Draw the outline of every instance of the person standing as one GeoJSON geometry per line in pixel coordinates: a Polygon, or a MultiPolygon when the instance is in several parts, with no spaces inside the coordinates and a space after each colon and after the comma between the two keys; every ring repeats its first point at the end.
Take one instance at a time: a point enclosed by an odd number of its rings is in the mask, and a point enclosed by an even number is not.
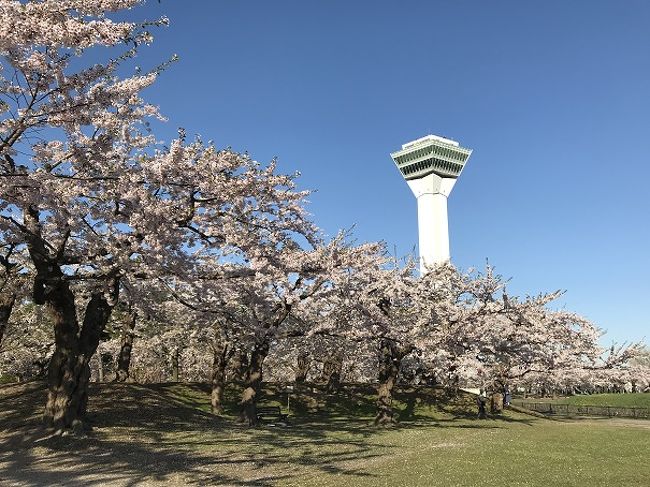
{"type": "Polygon", "coordinates": [[[476,400],[478,408],[478,418],[481,419],[485,419],[486,417],[486,398],[481,394],[478,395],[476,400]]]}

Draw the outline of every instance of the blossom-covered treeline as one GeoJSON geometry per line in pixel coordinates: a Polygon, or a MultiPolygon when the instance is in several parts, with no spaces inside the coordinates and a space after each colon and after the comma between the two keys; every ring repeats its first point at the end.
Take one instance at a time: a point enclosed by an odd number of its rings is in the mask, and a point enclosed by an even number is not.
{"type": "Polygon", "coordinates": [[[55,349],[49,365],[46,423],[58,429],[80,425],[86,409],[89,364],[119,296],[123,281],[142,279],[216,279],[228,270],[220,264],[225,260],[251,260],[265,256],[298,231],[309,237],[310,224],[304,220],[300,202],[305,194],[293,191],[292,176],[276,175],[274,164],[264,167],[242,155],[197,142],[187,143],[183,134],[166,148],[158,146],[147,128],[146,117],[158,117],[158,109],[144,102],[139,93],[154,82],[160,71],[120,78],[139,45],[150,42],[149,26],[167,23],[165,19],[146,24],[112,21],[107,14],[137,5],[140,1],[3,1],[0,5],[0,48],[2,56],[0,143],[0,228],[3,243],[30,257],[33,303],[47,307],[54,329],[55,349]],[[83,67],[84,53],[89,47],[108,46],[113,57],[103,63],[83,67]],[[82,300],[85,308],[77,313],[82,300]]]}
{"type": "Polygon", "coordinates": [[[647,365],[626,366],[639,346],[605,351],[598,346],[599,330],[576,314],[548,308],[558,293],[522,298],[506,295],[503,281],[488,268],[484,274],[460,272],[447,264],[420,278],[415,277],[413,262],[400,263],[388,257],[381,243],[352,244],[345,233],[327,240],[304,211],[306,192],[296,190],[295,175],[278,174],[275,160],[265,166],[245,155],[188,137],[184,132],[166,144],[155,139],[149,119],[163,119],[157,108],[145,102],[142,92],[153,84],[169,63],[142,72],[131,63],[139,48],[152,42],[151,29],[166,25],[166,18],[141,23],[111,20],[114,13],[137,6],[143,0],[0,0],[0,374],[22,380],[47,374],[48,396],[44,414],[45,424],[59,431],[83,428],[91,373],[98,380],[199,380],[212,382],[212,411],[220,414],[227,381],[242,382],[241,417],[251,425],[256,422],[256,403],[264,376],[285,381],[324,380],[333,393],[344,379],[378,382],[378,423],[392,422],[391,393],[398,380],[424,380],[454,388],[475,384],[491,390],[507,387],[581,387],[594,376],[599,381],[633,380],[636,389],[647,387],[647,365]]]}

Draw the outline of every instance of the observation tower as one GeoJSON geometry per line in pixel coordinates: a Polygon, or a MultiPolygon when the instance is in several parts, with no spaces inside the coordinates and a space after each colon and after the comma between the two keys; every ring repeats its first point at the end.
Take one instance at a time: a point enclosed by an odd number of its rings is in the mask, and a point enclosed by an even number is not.
{"type": "Polygon", "coordinates": [[[459,146],[458,142],[437,135],[428,135],[403,145],[401,150],[391,153],[391,157],[417,199],[419,240],[420,272],[423,276],[430,267],[444,263],[450,259],[447,207],[447,199],[473,150],[459,146]]]}

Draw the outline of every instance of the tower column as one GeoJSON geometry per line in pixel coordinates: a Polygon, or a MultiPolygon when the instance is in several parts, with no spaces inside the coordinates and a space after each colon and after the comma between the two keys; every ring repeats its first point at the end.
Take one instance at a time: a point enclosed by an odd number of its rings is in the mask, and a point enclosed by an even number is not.
{"type": "Polygon", "coordinates": [[[419,247],[420,272],[422,276],[432,266],[441,264],[450,260],[450,252],[448,228],[447,203],[447,196],[441,193],[425,193],[417,197],[418,215],[419,247]]]}
{"type": "Polygon", "coordinates": [[[427,272],[427,268],[444,263],[450,260],[450,250],[448,228],[447,199],[455,184],[456,179],[442,177],[433,173],[420,178],[406,181],[417,200],[418,214],[419,251],[420,271],[422,275],[427,272]]]}

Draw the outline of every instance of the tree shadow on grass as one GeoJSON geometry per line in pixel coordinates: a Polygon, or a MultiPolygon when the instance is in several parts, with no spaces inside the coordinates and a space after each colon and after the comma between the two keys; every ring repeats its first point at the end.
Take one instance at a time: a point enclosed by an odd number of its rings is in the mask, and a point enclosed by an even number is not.
{"type": "MultiPolygon", "coordinates": [[[[325,474],[336,474],[344,484],[346,478],[374,477],[368,470],[374,459],[391,458],[397,448],[381,437],[384,429],[371,426],[374,400],[372,387],[358,387],[337,398],[311,387],[308,391],[311,397],[301,404],[322,401],[316,413],[300,409],[289,427],[246,428],[234,421],[234,416],[218,418],[209,413],[209,390],[198,384],[107,384],[91,386],[88,420],[93,429],[86,438],[50,437],[40,425],[41,410],[47,393],[43,384],[34,383],[0,390],[0,485],[39,486],[132,486],[145,484],[190,485],[230,485],[270,487],[280,482],[295,482],[325,474]]],[[[506,422],[526,423],[526,420],[507,416],[486,421],[478,421],[463,401],[443,405],[435,392],[409,390],[401,391],[396,401],[404,418],[397,428],[410,429],[426,427],[489,429],[505,427],[506,422]],[[444,418],[434,418],[418,411],[434,406],[444,413],[444,418]]],[[[281,391],[270,390],[264,399],[278,402],[282,397],[281,391]]],[[[236,412],[236,394],[229,399],[230,412],[236,412]]]]}
{"type": "Polygon", "coordinates": [[[47,437],[47,432],[40,427],[40,412],[46,395],[43,386],[3,394],[1,401],[3,411],[0,417],[0,485],[41,486],[93,486],[108,485],[131,486],[152,483],[203,485],[239,485],[272,486],[283,480],[299,479],[304,473],[315,475],[325,473],[356,477],[369,475],[354,465],[378,456],[371,429],[358,422],[309,423],[286,428],[247,429],[227,419],[218,419],[201,409],[184,395],[180,399],[172,387],[113,384],[92,391],[88,418],[95,429],[85,438],[61,437],[47,437]]]}

